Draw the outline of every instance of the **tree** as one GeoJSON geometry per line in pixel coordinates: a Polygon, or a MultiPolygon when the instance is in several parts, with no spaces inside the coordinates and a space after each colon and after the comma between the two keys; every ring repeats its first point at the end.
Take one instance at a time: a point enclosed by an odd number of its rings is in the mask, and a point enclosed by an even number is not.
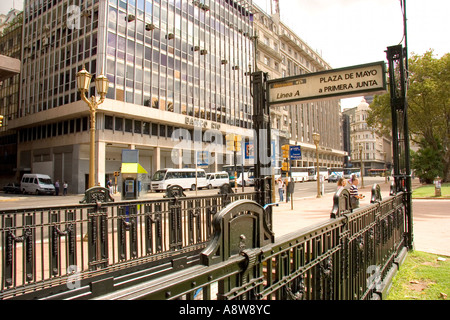
{"type": "MultiPolygon", "coordinates": [[[[432,148],[434,156],[440,156],[439,160],[442,164],[443,168],[443,180],[447,182],[450,178],[450,145],[450,54],[448,53],[439,58],[435,57],[431,49],[422,56],[414,55],[409,59],[409,85],[407,94],[408,102],[408,115],[410,140],[420,145],[424,152],[426,148],[432,148]]],[[[389,94],[380,96],[376,96],[373,103],[370,105],[369,116],[367,121],[369,126],[378,127],[380,132],[385,134],[391,130],[391,114],[389,94]]]]}
{"type": "Polygon", "coordinates": [[[415,173],[421,180],[428,184],[432,183],[435,178],[443,176],[443,164],[441,160],[443,156],[442,147],[438,140],[435,145],[439,146],[437,150],[426,142],[425,139],[422,139],[419,150],[416,152],[412,151],[412,167],[415,173]]]}

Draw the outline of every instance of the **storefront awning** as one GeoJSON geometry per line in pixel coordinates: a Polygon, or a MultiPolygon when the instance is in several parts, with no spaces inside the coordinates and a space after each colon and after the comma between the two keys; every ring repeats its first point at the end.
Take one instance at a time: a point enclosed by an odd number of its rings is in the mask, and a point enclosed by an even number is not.
{"type": "Polygon", "coordinates": [[[121,173],[135,173],[133,174],[140,173],[145,173],[143,174],[149,173],[138,163],[122,163],[121,168],[121,173]]]}

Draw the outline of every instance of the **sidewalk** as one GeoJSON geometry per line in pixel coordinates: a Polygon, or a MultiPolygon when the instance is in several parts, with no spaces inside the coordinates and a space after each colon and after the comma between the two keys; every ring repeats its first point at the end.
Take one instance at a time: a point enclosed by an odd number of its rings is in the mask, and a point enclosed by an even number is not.
{"type": "MultiPolygon", "coordinates": [[[[414,249],[420,251],[445,255],[450,257],[450,200],[413,199],[413,221],[414,249]]],[[[334,193],[328,193],[320,198],[312,197],[302,198],[298,195],[294,197],[293,211],[291,208],[291,203],[279,203],[279,207],[273,207],[274,234],[276,238],[301,229],[306,228],[329,219],[333,204],[333,197],[334,193]]],[[[370,202],[371,191],[372,185],[366,184],[364,188],[359,189],[360,193],[365,195],[364,199],[360,201],[360,206],[368,205],[370,202]]],[[[380,183],[381,193],[383,199],[389,196],[390,184],[380,183]]],[[[413,179],[413,190],[420,185],[418,179],[413,179]]]]}

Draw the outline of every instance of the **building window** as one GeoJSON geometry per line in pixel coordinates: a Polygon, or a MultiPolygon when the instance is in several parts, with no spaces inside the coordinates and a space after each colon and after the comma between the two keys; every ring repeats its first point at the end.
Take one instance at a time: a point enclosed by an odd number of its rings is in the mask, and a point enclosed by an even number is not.
{"type": "Polygon", "coordinates": [[[142,127],[142,122],[137,120],[136,120],[134,122],[134,132],[137,133],[141,133],[142,127]]]}
{"type": "Polygon", "coordinates": [[[115,118],[115,130],[118,131],[123,131],[123,118],[115,118]]]}
{"type": "Polygon", "coordinates": [[[130,119],[125,119],[125,132],[130,132],[131,134],[133,126],[133,121],[130,119]]]}
{"type": "Polygon", "coordinates": [[[113,130],[113,117],[111,116],[105,115],[105,129],[109,130],[113,130]]]}
{"type": "Polygon", "coordinates": [[[143,122],[143,128],[142,126],[143,134],[150,134],[150,123],[148,122],[143,122]]]}
{"type": "Polygon", "coordinates": [[[156,136],[157,138],[158,134],[158,124],[154,123],[152,123],[152,136],[156,136]]]}

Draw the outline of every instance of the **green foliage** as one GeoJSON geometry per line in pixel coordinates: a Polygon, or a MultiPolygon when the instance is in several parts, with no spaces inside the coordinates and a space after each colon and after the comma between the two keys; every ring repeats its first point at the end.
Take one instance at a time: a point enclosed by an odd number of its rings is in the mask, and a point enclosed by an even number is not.
{"type": "MultiPolygon", "coordinates": [[[[450,54],[446,54],[439,58],[435,57],[432,50],[421,56],[413,54],[409,61],[409,73],[408,104],[408,118],[410,138],[412,142],[420,143],[422,147],[422,157],[439,156],[439,167],[442,172],[444,181],[448,181],[450,169],[450,54]]],[[[369,126],[379,128],[379,132],[385,134],[391,131],[392,124],[389,93],[381,96],[376,96],[370,107],[369,116],[367,120],[369,126]]],[[[433,164],[438,163],[433,160],[433,164]]]]}
{"type": "Polygon", "coordinates": [[[411,163],[416,175],[423,181],[429,184],[433,182],[436,177],[443,177],[444,169],[443,161],[442,160],[444,155],[443,154],[442,145],[437,141],[435,142],[436,148],[426,143],[425,139],[421,139],[420,148],[417,152],[412,152],[412,156],[411,163]]]}

